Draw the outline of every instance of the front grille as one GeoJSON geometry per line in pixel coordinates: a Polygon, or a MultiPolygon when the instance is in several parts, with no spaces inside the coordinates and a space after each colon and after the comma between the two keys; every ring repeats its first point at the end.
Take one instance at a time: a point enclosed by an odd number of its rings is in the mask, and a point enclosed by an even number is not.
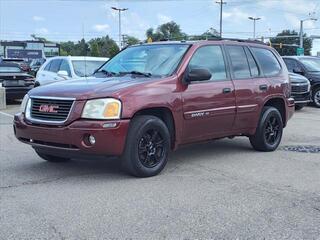
{"type": "Polygon", "coordinates": [[[292,87],[292,92],[301,93],[307,92],[308,90],[308,86],[307,84],[305,85],[291,85],[292,87]]]}
{"type": "Polygon", "coordinates": [[[32,119],[46,121],[59,122],[63,122],[67,120],[70,111],[73,104],[74,100],[56,99],[48,99],[36,98],[32,98],[31,101],[31,110],[30,114],[32,119]]]}

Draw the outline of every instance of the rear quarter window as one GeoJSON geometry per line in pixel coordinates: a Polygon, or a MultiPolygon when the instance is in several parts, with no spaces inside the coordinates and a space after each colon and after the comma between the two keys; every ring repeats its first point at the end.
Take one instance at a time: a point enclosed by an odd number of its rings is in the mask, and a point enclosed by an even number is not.
{"type": "Polygon", "coordinates": [[[275,76],[279,74],[281,70],[281,66],[279,62],[274,54],[271,50],[263,48],[251,47],[253,48],[251,48],[254,54],[260,65],[263,72],[266,77],[270,77],[275,76]]]}

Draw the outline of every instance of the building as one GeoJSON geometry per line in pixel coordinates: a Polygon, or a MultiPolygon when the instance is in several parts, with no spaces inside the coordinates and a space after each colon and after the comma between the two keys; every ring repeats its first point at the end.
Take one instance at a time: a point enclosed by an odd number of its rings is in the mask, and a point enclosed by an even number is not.
{"type": "Polygon", "coordinates": [[[51,57],[60,55],[60,45],[56,43],[49,43],[41,41],[37,41],[29,40],[27,41],[0,41],[0,57],[9,58],[22,58],[31,61],[32,59],[43,58],[51,57]]]}

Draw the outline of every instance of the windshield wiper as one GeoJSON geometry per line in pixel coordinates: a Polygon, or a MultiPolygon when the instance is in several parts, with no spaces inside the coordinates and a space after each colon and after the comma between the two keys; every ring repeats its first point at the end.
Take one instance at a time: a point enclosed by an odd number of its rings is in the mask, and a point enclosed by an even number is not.
{"type": "Polygon", "coordinates": [[[147,73],[136,71],[132,71],[128,72],[120,72],[118,73],[122,75],[129,74],[138,75],[147,77],[151,77],[153,75],[151,73],[147,73]]]}
{"type": "Polygon", "coordinates": [[[98,70],[94,72],[94,74],[99,73],[103,73],[108,76],[113,76],[117,74],[115,72],[111,72],[103,69],[100,70],[98,70]]]}

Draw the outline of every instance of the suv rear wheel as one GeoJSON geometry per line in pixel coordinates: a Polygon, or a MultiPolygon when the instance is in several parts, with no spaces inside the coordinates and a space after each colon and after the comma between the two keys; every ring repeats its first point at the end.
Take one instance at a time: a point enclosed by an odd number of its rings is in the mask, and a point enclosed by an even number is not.
{"type": "Polygon", "coordinates": [[[267,151],[272,151],[276,150],[280,143],[282,138],[283,128],[283,123],[281,115],[278,109],[268,106],[263,108],[260,119],[255,135],[250,136],[250,142],[252,146],[255,150],[269,152],[267,151]]]}
{"type": "Polygon", "coordinates": [[[37,155],[43,159],[49,162],[56,162],[54,163],[66,162],[70,160],[69,158],[65,158],[49,155],[41,153],[37,151],[36,150],[37,155]]]}
{"type": "Polygon", "coordinates": [[[320,87],[319,87],[313,91],[312,99],[315,106],[319,108],[320,108],[320,87]]]}
{"type": "Polygon", "coordinates": [[[170,135],[167,127],[163,121],[157,117],[144,115],[146,116],[138,116],[133,119],[128,133],[126,145],[124,153],[122,157],[122,163],[125,169],[131,174],[138,177],[151,177],[160,173],[167,163],[168,155],[170,148],[170,135]]]}

